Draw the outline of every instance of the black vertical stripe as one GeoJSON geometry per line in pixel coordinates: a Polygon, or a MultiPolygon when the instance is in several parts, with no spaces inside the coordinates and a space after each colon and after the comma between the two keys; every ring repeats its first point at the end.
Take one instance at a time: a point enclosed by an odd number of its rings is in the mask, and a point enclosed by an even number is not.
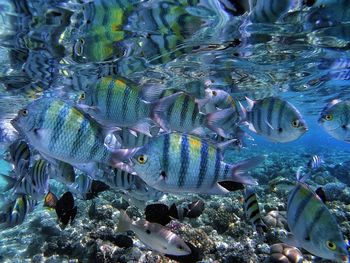
{"type": "Polygon", "coordinates": [[[269,136],[271,135],[271,131],[272,131],[271,127],[268,125],[272,125],[272,120],[274,109],[275,104],[275,100],[276,99],[272,98],[269,100],[269,104],[266,119],[267,117],[267,123],[265,123],[267,134],[269,136]]]}
{"type": "Polygon", "coordinates": [[[164,136],[163,143],[163,154],[162,156],[163,168],[165,172],[168,172],[169,160],[169,152],[170,142],[170,138],[169,134],[165,134],[164,136]]]}
{"type": "Polygon", "coordinates": [[[286,106],[286,102],[284,101],[282,101],[279,109],[278,115],[277,119],[278,117],[277,124],[277,129],[283,128],[282,127],[282,120],[284,112],[286,106]]]}
{"type": "MultiPolygon", "coordinates": [[[[220,174],[221,158],[221,154],[220,150],[216,149],[215,160],[214,177],[213,176],[212,186],[214,186],[218,181],[220,174]]],[[[226,167],[225,168],[226,170],[226,167]]]]}
{"type": "Polygon", "coordinates": [[[124,91],[124,94],[122,102],[122,120],[125,121],[126,119],[127,110],[131,108],[132,106],[133,105],[129,105],[128,106],[130,93],[131,91],[129,87],[126,87],[124,91]]]}
{"type": "Polygon", "coordinates": [[[185,122],[188,109],[189,101],[190,99],[188,95],[185,95],[184,98],[181,110],[180,119],[180,127],[183,127],[185,122]]]}
{"type": "Polygon", "coordinates": [[[257,116],[256,125],[254,125],[254,129],[255,128],[257,132],[261,133],[262,131],[261,120],[262,122],[262,118],[261,114],[262,116],[261,102],[258,108],[257,106],[257,116]]]}
{"type": "MultiPolygon", "coordinates": [[[[293,226],[292,228],[294,228],[295,225],[299,223],[298,222],[300,218],[303,213],[305,208],[312,199],[313,195],[311,192],[307,192],[308,194],[304,199],[300,201],[296,209],[295,213],[295,217],[293,221],[291,222],[293,226]]],[[[301,191],[303,191],[302,189],[301,191]]]]}
{"type": "Polygon", "coordinates": [[[196,188],[200,188],[203,182],[207,172],[208,154],[208,144],[206,140],[201,139],[200,158],[200,163],[198,179],[197,183],[196,188]]]}
{"type": "Polygon", "coordinates": [[[188,172],[190,156],[189,155],[189,145],[188,136],[187,134],[183,134],[181,137],[181,144],[180,163],[181,161],[180,167],[178,183],[178,187],[181,188],[184,186],[186,178],[188,172]]]}
{"type": "Polygon", "coordinates": [[[324,213],[326,209],[322,206],[320,206],[316,212],[311,222],[305,228],[305,232],[303,236],[306,240],[306,238],[312,236],[312,233],[315,226],[317,226],[319,221],[322,220],[323,213],[324,213]]]}
{"type": "Polygon", "coordinates": [[[192,125],[193,128],[196,124],[196,120],[199,113],[199,107],[197,103],[196,103],[193,108],[191,119],[192,125]]]}
{"type": "Polygon", "coordinates": [[[59,137],[60,137],[64,130],[64,126],[66,118],[69,113],[70,109],[66,104],[63,104],[60,109],[57,115],[56,114],[56,119],[54,123],[54,127],[52,131],[52,134],[51,139],[49,143],[49,147],[48,147],[52,152],[57,145],[59,137]]]}
{"type": "Polygon", "coordinates": [[[69,155],[72,158],[76,157],[79,153],[82,146],[86,143],[87,137],[89,134],[88,129],[89,123],[87,119],[87,118],[84,117],[82,122],[81,123],[79,128],[74,137],[72,146],[71,147],[69,155]]]}
{"type": "Polygon", "coordinates": [[[111,109],[112,97],[114,86],[114,80],[112,79],[109,84],[107,89],[106,98],[106,117],[109,118],[111,117],[111,109]]]}

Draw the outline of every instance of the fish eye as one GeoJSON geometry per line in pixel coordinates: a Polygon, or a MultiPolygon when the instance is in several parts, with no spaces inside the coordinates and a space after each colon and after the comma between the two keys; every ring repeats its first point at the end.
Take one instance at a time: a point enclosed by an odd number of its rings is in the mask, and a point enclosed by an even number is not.
{"type": "Polygon", "coordinates": [[[212,91],[212,95],[215,96],[217,96],[217,92],[216,91],[212,91]]]}
{"type": "Polygon", "coordinates": [[[297,120],[293,120],[291,124],[292,124],[293,128],[294,126],[295,128],[300,126],[300,121],[296,119],[297,120]]]}
{"type": "Polygon", "coordinates": [[[83,47],[85,43],[85,40],[83,38],[79,38],[81,39],[78,39],[73,48],[74,48],[74,52],[78,55],[81,56],[83,53],[83,47]]]}
{"type": "Polygon", "coordinates": [[[336,248],[336,244],[330,241],[327,241],[326,243],[327,247],[331,250],[335,250],[336,248]]]}
{"type": "Polygon", "coordinates": [[[142,164],[146,163],[148,158],[146,157],[148,156],[142,155],[141,155],[137,157],[137,161],[141,164],[142,164]]]}
{"type": "Polygon", "coordinates": [[[178,245],[177,248],[180,250],[184,250],[184,247],[182,245],[178,245]]]}
{"type": "Polygon", "coordinates": [[[28,110],[26,109],[21,109],[23,110],[19,110],[21,111],[19,112],[21,116],[26,117],[28,114],[28,110]]]}
{"type": "Polygon", "coordinates": [[[333,115],[332,114],[328,114],[326,115],[325,116],[325,120],[330,121],[333,119],[333,115]]]}
{"type": "Polygon", "coordinates": [[[85,100],[86,99],[86,95],[85,92],[82,92],[80,95],[79,99],[81,100],[85,100]]]}

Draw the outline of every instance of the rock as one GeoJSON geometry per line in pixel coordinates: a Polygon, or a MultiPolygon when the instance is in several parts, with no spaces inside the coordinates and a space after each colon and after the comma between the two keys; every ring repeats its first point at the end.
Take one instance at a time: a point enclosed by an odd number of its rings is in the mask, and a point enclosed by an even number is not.
{"type": "Polygon", "coordinates": [[[303,260],[303,256],[299,249],[295,247],[290,246],[283,243],[279,243],[272,245],[270,248],[270,255],[269,262],[272,263],[301,263],[303,260]]]}
{"type": "Polygon", "coordinates": [[[269,212],[262,218],[264,222],[268,227],[275,228],[281,228],[288,229],[288,226],[287,221],[285,216],[285,212],[275,210],[269,212]]]}

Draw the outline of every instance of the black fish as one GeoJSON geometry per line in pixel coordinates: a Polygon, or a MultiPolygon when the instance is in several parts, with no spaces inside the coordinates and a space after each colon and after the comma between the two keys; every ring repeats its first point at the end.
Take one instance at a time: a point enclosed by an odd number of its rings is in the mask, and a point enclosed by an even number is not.
{"type": "Polygon", "coordinates": [[[188,242],[185,242],[191,250],[191,253],[187,255],[183,256],[179,256],[164,254],[169,258],[175,260],[180,263],[194,263],[199,261],[203,259],[203,251],[195,246],[188,242]]]}
{"type": "Polygon", "coordinates": [[[151,204],[146,206],[145,210],[146,220],[153,223],[158,223],[165,226],[167,224],[171,221],[171,217],[169,215],[169,208],[167,205],[159,203],[155,203],[157,204],[151,204]]]}
{"type": "Polygon", "coordinates": [[[200,200],[198,200],[189,204],[188,207],[189,210],[186,216],[189,218],[196,218],[200,216],[203,212],[205,207],[204,201],[200,200]]]}
{"type": "Polygon", "coordinates": [[[86,200],[90,200],[98,196],[99,193],[110,189],[110,187],[106,184],[102,182],[97,180],[93,180],[92,182],[90,191],[87,193],[86,194],[86,200]]]}
{"type": "Polygon", "coordinates": [[[203,212],[204,208],[204,202],[201,200],[197,200],[185,206],[178,206],[174,203],[169,208],[167,205],[159,203],[153,204],[148,205],[145,210],[146,220],[152,222],[158,223],[165,226],[167,224],[173,219],[183,220],[185,217],[192,218],[196,218],[200,216],[203,212]]]}
{"type": "Polygon", "coordinates": [[[324,203],[328,202],[327,201],[326,195],[322,187],[318,187],[320,188],[317,188],[315,192],[319,197],[322,201],[324,203]]]}
{"type": "Polygon", "coordinates": [[[62,195],[62,197],[57,201],[55,209],[59,220],[65,227],[70,221],[71,225],[77,213],[77,208],[74,204],[74,200],[73,196],[71,192],[67,192],[62,195]]]}

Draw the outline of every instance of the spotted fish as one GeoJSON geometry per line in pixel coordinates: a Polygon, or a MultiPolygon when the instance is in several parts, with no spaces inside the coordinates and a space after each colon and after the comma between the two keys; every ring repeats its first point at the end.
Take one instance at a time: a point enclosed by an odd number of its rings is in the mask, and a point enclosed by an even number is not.
{"type": "Polygon", "coordinates": [[[225,194],[230,192],[217,182],[226,181],[232,181],[237,183],[237,185],[246,184],[256,184],[255,180],[245,174],[250,169],[256,166],[263,161],[264,157],[257,157],[240,162],[234,165],[223,162],[222,152],[220,148],[205,139],[191,135],[174,132],[173,133],[162,135],[151,140],[151,142],[137,150],[131,160],[131,165],[135,172],[149,185],[160,191],[172,193],[193,193],[216,194],[225,194]]]}

